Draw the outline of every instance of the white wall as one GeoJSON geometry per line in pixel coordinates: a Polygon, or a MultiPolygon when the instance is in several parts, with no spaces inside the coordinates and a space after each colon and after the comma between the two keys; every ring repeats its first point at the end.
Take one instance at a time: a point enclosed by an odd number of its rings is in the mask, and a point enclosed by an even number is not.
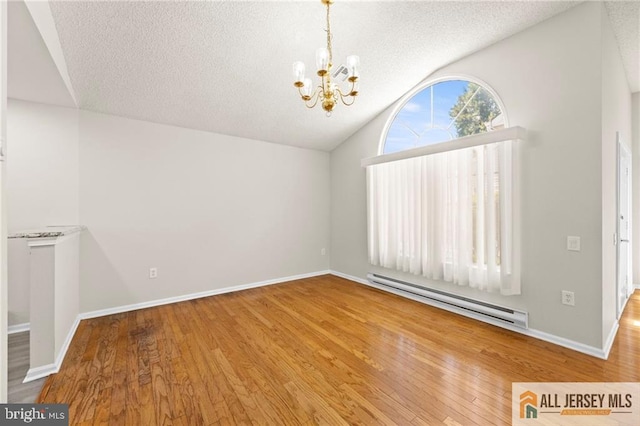
{"type": "MultiPolygon", "coordinates": [[[[7,174],[6,193],[8,208],[8,233],[51,225],[79,224],[78,110],[10,99],[8,103],[7,132],[7,157],[6,162],[7,174]]],[[[29,297],[28,250],[25,240],[10,240],[9,245],[8,256],[9,326],[29,322],[29,297]]]]}
{"type": "Polygon", "coordinates": [[[83,233],[81,245],[81,312],[90,311],[325,270],[329,267],[329,255],[321,256],[320,249],[329,247],[329,153],[314,151],[81,111],[80,119],[80,219],[89,229],[83,233]],[[148,279],[149,267],[158,267],[158,279],[148,279]]]}
{"type": "Polygon", "coordinates": [[[54,248],[54,275],[55,291],[53,303],[49,302],[53,308],[55,341],[54,348],[54,360],[58,361],[62,350],[67,351],[64,347],[70,332],[75,330],[73,326],[78,317],[79,312],[80,284],[79,278],[80,266],[80,235],[76,233],[59,238],[54,248]]]}
{"type": "MultiPolygon", "coordinates": [[[[48,225],[82,224],[88,227],[81,237],[80,310],[85,312],[327,270],[329,265],[329,153],[307,150],[64,108],[12,100],[9,109],[8,180],[7,191],[10,202],[9,225],[11,231],[48,225]],[[159,277],[153,280],[148,279],[149,267],[158,267],[159,277]],[[319,254],[322,248],[327,248],[327,255],[319,254]]],[[[28,252],[25,241],[12,241],[13,250],[9,254],[11,326],[29,321],[28,252]]]]}
{"type": "Polygon", "coordinates": [[[8,221],[9,233],[41,226],[78,224],[79,212],[78,119],[78,111],[70,108],[58,107],[10,99],[8,106],[7,166],[8,179],[7,192],[9,204],[8,221]]]}
{"type": "Polygon", "coordinates": [[[55,279],[55,258],[53,245],[30,247],[29,267],[32,271],[30,275],[30,286],[37,289],[37,292],[32,292],[30,296],[33,309],[33,327],[30,331],[30,368],[41,368],[55,363],[55,348],[56,334],[54,305],[56,292],[55,279]]]}
{"type": "Polygon", "coordinates": [[[484,81],[499,94],[506,108],[510,125],[523,126],[529,130],[529,140],[522,145],[522,232],[522,295],[508,297],[480,292],[464,287],[456,287],[370,266],[367,261],[365,172],[359,165],[361,159],[376,154],[380,135],[393,106],[371,122],[331,153],[332,201],[331,205],[332,237],[331,269],[364,279],[370,271],[421,282],[426,285],[529,311],[531,328],[598,348],[603,346],[602,296],[603,259],[602,180],[602,102],[601,95],[602,73],[601,4],[585,3],[441,69],[429,78],[451,75],[469,75],[484,81]],[[566,251],[566,238],[569,234],[582,237],[582,251],[578,253],[566,251]],[[575,291],[576,307],[561,305],[561,290],[575,291]]]}
{"type": "Polygon", "coordinates": [[[617,319],[616,301],[617,287],[616,247],[613,242],[613,236],[616,231],[617,223],[617,157],[616,132],[619,132],[620,139],[627,147],[631,149],[631,95],[618,47],[606,10],[602,4],[601,8],[602,24],[602,82],[601,86],[602,94],[602,210],[602,321],[603,342],[607,339],[617,319]]]}
{"type": "Polygon", "coordinates": [[[79,265],[80,233],[73,233],[54,239],[32,239],[28,241],[30,252],[28,260],[30,273],[31,301],[30,336],[30,359],[29,368],[25,380],[30,381],[58,371],[73,336],[79,317],[79,265]]]}
{"type": "Polygon", "coordinates": [[[637,92],[632,95],[632,162],[633,186],[632,190],[633,206],[632,224],[633,242],[632,258],[633,264],[633,281],[636,285],[640,285],[640,92],[637,92]]]}
{"type": "Polygon", "coordinates": [[[9,326],[23,325],[30,322],[30,290],[29,251],[26,239],[9,239],[7,243],[8,283],[8,297],[9,303],[8,322],[9,326]]]}

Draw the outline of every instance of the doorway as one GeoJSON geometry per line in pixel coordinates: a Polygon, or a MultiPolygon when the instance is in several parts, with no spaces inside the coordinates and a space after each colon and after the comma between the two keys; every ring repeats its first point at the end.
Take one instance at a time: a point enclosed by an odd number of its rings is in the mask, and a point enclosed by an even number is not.
{"type": "Polygon", "coordinates": [[[633,286],[631,276],[631,207],[631,179],[632,175],[631,164],[631,152],[620,139],[618,132],[616,135],[618,151],[617,184],[617,233],[618,237],[617,252],[617,283],[616,300],[617,318],[619,319],[630,296],[633,290],[633,286]]]}

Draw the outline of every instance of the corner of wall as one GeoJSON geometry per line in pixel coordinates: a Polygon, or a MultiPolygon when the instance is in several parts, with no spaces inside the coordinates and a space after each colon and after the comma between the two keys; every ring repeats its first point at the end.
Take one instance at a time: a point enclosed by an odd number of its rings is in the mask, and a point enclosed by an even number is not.
{"type": "Polygon", "coordinates": [[[632,128],[631,95],[622,60],[611,22],[604,4],[600,2],[599,7],[600,16],[601,80],[600,96],[602,144],[601,160],[602,178],[601,196],[602,200],[602,341],[605,346],[613,329],[617,326],[618,284],[618,239],[618,141],[628,148],[632,149],[632,128]]]}
{"type": "Polygon", "coordinates": [[[632,128],[632,181],[636,183],[632,188],[632,207],[633,213],[632,218],[633,246],[632,250],[633,268],[633,281],[636,285],[640,284],[640,92],[637,92],[632,95],[632,116],[631,120],[632,128]]]}

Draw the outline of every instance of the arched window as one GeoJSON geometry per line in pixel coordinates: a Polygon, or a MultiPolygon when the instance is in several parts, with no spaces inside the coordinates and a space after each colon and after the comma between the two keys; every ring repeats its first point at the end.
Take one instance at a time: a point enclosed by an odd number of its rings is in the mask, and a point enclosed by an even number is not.
{"type": "Polygon", "coordinates": [[[480,82],[463,79],[448,79],[432,82],[420,87],[403,103],[384,133],[381,154],[386,154],[450,140],[466,136],[504,128],[506,120],[500,103],[494,94],[480,82]]]}
{"type": "Polygon", "coordinates": [[[520,294],[518,193],[514,180],[514,150],[512,142],[513,128],[506,128],[506,114],[496,94],[485,85],[477,81],[449,78],[428,83],[411,92],[392,116],[382,136],[379,160],[367,165],[368,209],[368,239],[369,259],[371,264],[424,276],[428,278],[508,294],[520,294]],[[494,135],[488,138],[478,134],[494,131],[494,135]]]}

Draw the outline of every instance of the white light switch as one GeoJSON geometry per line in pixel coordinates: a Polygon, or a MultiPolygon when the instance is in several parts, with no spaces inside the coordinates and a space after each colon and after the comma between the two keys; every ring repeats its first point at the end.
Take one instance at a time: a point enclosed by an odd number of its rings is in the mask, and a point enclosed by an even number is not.
{"type": "Polygon", "coordinates": [[[576,236],[568,236],[567,239],[567,250],[572,251],[579,251],[581,250],[581,246],[580,237],[576,236]]]}

